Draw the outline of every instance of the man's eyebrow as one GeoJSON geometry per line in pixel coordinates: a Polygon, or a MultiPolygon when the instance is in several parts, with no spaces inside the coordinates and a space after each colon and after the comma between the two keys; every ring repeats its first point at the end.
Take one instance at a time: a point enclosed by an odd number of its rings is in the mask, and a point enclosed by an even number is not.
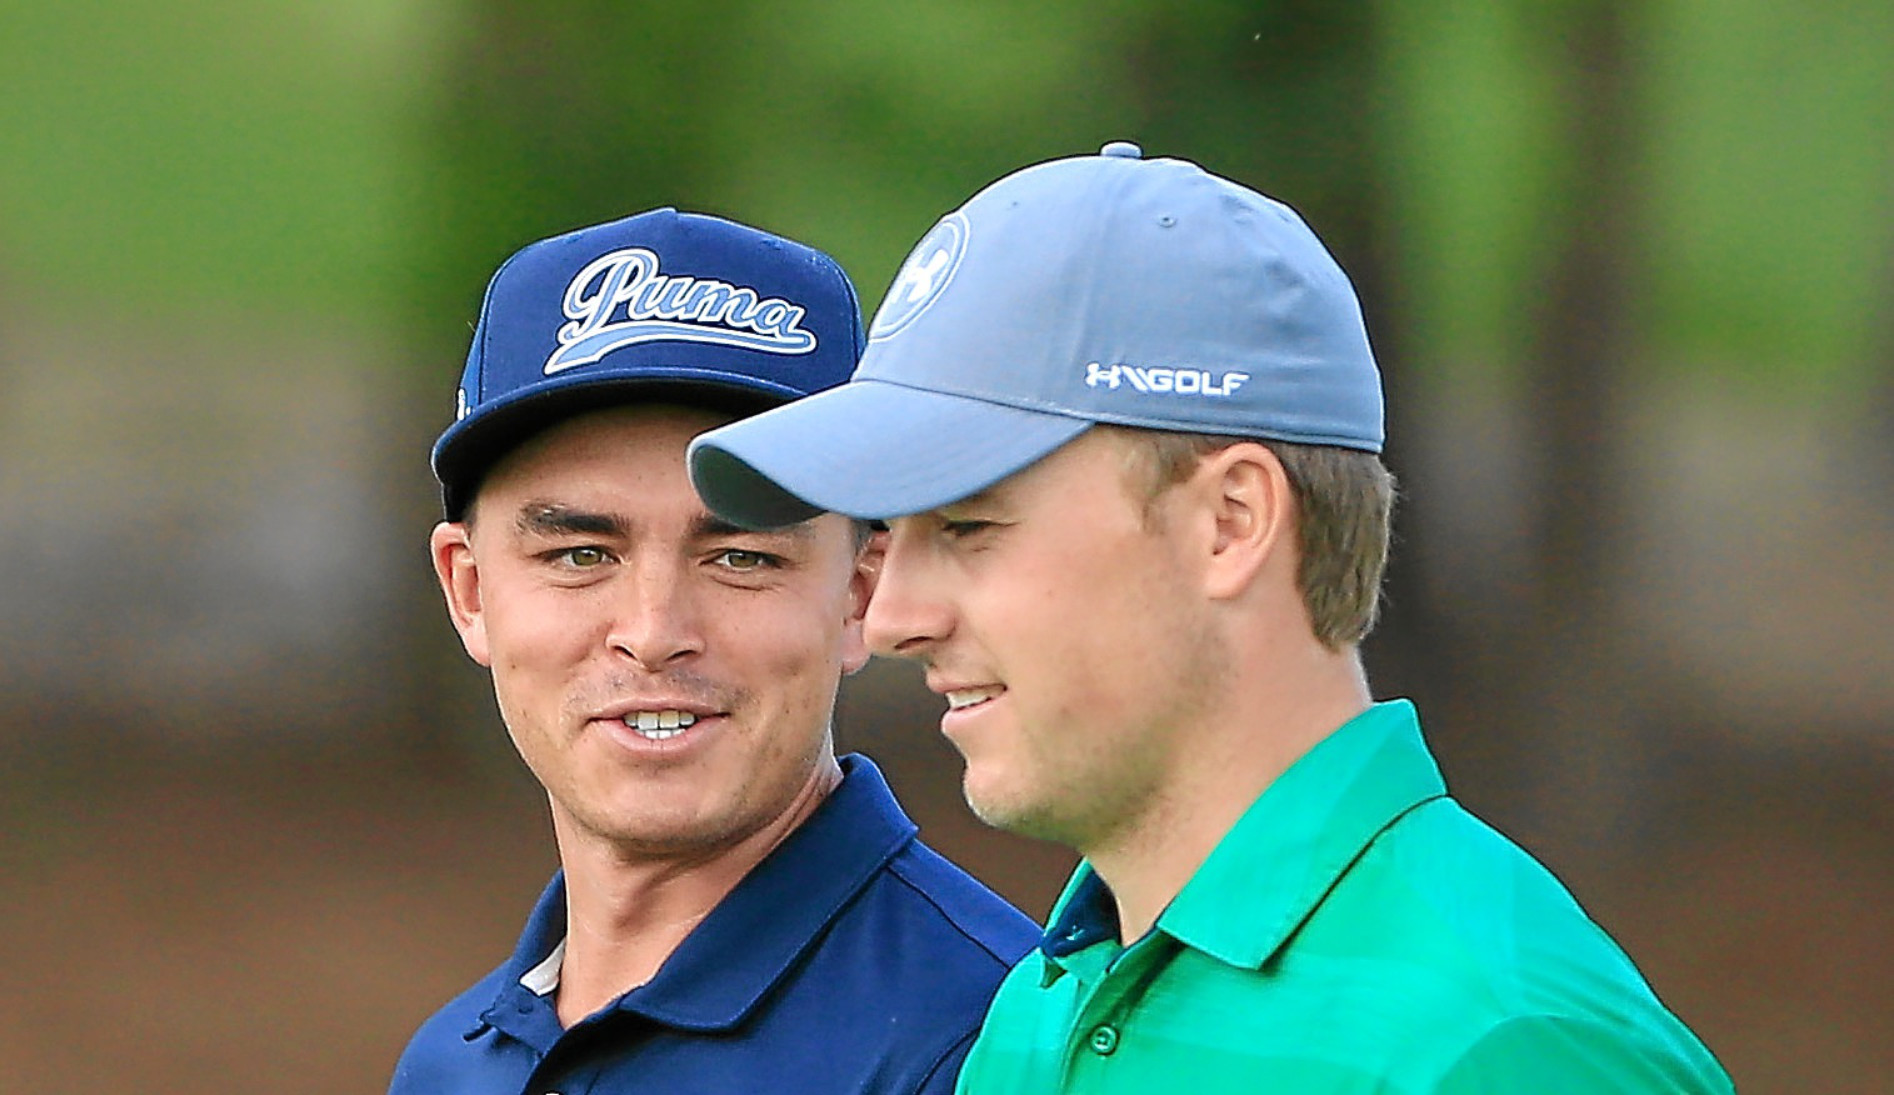
{"type": "Polygon", "coordinates": [[[995,484],[980,491],[934,508],[937,513],[994,504],[998,500],[1001,484],[995,484]]]}
{"type": "Polygon", "coordinates": [[[580,510],[563,504],[546,502],[530,502],[521,508],[516,520],[516,527],[520,532],[534,536],[591,535],[623,537],[629,528],[620,515],[580,510]]]}

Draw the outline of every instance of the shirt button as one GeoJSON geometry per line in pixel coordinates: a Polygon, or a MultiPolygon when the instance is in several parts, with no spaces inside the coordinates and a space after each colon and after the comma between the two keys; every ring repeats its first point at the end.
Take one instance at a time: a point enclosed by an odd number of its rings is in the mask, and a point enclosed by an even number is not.
{"type": "Polygon", "coordinates": [[[1089,1038],[1090,1048],[1099,1055],[1104,1056],[1111,1055],[1117,1047],[1119,1040],[1119,1032],[1112,1026],[1107,1024],[1095,1027],[1091,1032],[1089,1038]]]}

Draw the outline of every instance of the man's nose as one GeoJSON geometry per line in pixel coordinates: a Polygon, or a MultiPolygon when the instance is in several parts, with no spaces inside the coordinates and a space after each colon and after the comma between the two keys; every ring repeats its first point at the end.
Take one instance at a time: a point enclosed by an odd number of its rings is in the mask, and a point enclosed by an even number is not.
{"type": "Polygon", "coordinates": [[[915,532],[896,520],[887,536],[887,546],[877,582],[864,617],[864,637],[875,654],[920,658],[951,633],[953,617],[949,606],[937,593],[937,565],[915,532]]]}
{"type": "Polygon", "coordinates": [[[625,575],[616,594],[607,642],[611,649],[629,656],[646,670],[657,671],[680,658],[704,651],[704,638],[699,607],[687,576],[680,565],[666,561],[642,564],[625,575]]]}

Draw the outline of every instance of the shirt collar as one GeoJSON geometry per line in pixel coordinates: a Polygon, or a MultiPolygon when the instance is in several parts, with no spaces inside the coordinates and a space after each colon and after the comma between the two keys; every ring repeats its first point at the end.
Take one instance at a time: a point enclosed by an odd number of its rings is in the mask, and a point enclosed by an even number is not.
{"type": "Polygon", "coordinates": [[[513,954],[501,968],[496,979],[497,990],[495,999],[463,1037],[471,1041],[486,1027],[496,1028],[544,1053],[557,1041],[563,1032],[546,996],[556,986],[558,959],[563,955],[566,924],[564,872],[556,872],[537,900],[513,954]]]}
{"type": "MultiPolygon", "coordinates": [[[[1377,703],[1318,743],[1271,784],[1233,826],[1158,919],[1156,929],[1235,967],[1260,968],[1307,918],[1372,840],[1412,807],[1445,794],[1444,781],[1422,738],[1417,712],[1408,700],[1377,703]]],[[[1118,925],[1113,896],[1088,863],[1081,863],[1053,910],[1041,949],[1048,959],[1048,981],[1082,949],[1117,937],[1118,925]]]]}
{"type": "MultiPolygon", "coordinates": [[[[739,1023],[864,885],[917,834],[917,826],[903,813],[878,768],[864,755],[842,757],[843,781],[821,805],[759,864],[689,934],[650,981],[626,994],[616,1006],[677,1029],[724,1030],[739,1023]]],[[[564,946],[565,894],[562,875],[556,875],[541,897],[500,980],[500,996],[485,1019],[489,1022],[523,991],[556,986],[557,978],[546,969],[554,952],[564,946]]]]}

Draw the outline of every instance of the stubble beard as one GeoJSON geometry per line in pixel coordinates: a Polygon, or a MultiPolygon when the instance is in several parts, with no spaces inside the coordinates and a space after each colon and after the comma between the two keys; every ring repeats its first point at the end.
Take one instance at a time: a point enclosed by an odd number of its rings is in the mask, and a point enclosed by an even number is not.
{"type": "Polygon", "coordinates": [[[1217,691],[1219,679],[1234,671],[1226,646],[1205,630],[1182,629],[1168,638],[1180,655],[1170,676],[1173,701],[1152,712],[1144,722],[1115,741],[1101,741],[1078,730],[1079,751],[1050,762],[1029,755],[990,794],[976,794],[971,763],[963,776],[963,796],[974,815],[987,826],[1025,837],[1057,843],[1088,856],[1096,849],[1139,836],[1141,827],[1187,804],[1172,800],[1171,778],[1183,765],[1175,741],[1186,729],[1210,717],[1204,699],[1217,691]]]}

